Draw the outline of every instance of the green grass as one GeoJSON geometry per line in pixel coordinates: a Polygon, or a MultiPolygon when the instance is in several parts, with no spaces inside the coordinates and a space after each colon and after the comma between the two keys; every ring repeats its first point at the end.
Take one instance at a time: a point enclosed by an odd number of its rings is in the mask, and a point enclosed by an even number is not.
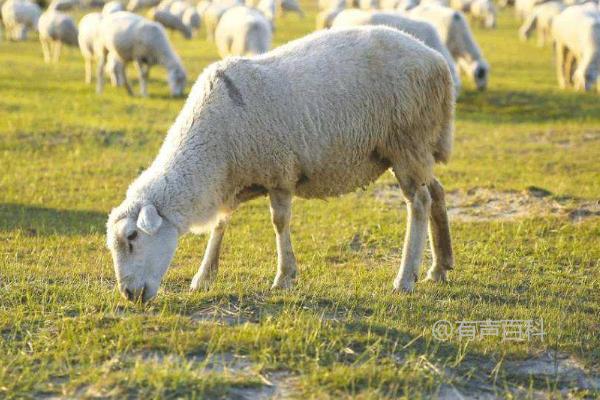
{"type": "MultiPolygon", "coordinates": [[[[235,214],[225,239],[218,281],[209,293],[188,293],[189,282],[198,267],[207,237],[185,236],[157,299],[145,307],[124,302],[116,292],[111,260],[104,244],[104,226],[108,211],[122,201],[127,186],[152,159],[184,100],[170,99],[162,69],[151,70],[150,98],[127,97],[122,89],[107,88],[101,97],[83,83],[83,63],[77,49],[65,49],[59,65],[44,65],[37,40],[22,43],[0,41],[0,398],[79,397],[214,398],[252,393],[271,393],[265,381],[280,371],[279,389],[292,398],[334,398],[427,397],[449,384],[467,394],[482,384],[492,385],[499,396],[509,396],[515,384],[523,387],[525,397],[539,390],[561,397],[561,376],[536,377],[516,376],[502,366],[507,362],[531,358],[545,352],[563,353],[579,360],[592,375],[600,368],[600,218],[589,218],[576,224],[562,217],[535,217],[511,221],[451,222],[457,263],[449,285],[420,284],[413,295],[392,294],[390,285],[399,265],[406,213],[376,200],[373,190],[394,181],[390,174],[364,191],[327,201],[295,200],[292,227],[301,276],[294,290],[273,293],[268,289],[276,270],[276,250],[265,199],[246,204],[235,214]],[[546,338],[523,343],[501,342],[499,337],[478,341],[435,341],[431,329],[436,320],[535,319],[544,319],[546,338]],[[229,357],[230,368],[210,368],[211,357],[229,357]],[[227,314],[212,319],[208,310],[227,314]]],[[[495,31],[474,31],[492,68],[489,91],[479,93],[468,83],[458,103],[454,155],[449,165],[438,169],[438,175],[448,190],[480,187],[521,191],[532,185],[551,191],[553,197],[597,201],[600,197],[600,105],[599,96],[557,90],[551,50],[517,40],[517,24],[507,10],[495,31]]],[[[217,58],[215,48],[202,37],[189,41],[172,37],[192,79],[217,58]]],[[[279,22],[275,37],[277,46],[313,30],[315,9],[307,4],[308,16],[303,21],[292,15],[279,22]]],[[[570,386],[575,397],[600,397],[599,392],[570,386]]]]}

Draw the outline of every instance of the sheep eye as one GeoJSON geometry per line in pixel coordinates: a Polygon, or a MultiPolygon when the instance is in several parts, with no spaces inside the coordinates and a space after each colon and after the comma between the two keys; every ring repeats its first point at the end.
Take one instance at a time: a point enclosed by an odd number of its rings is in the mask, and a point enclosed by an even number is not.
{"type": "Polygon", "coordinates": [[[127,236],[127,240],[131,241],[136,239],[138,234],[137,231],[133,231],[132,233],[127,236]]]}

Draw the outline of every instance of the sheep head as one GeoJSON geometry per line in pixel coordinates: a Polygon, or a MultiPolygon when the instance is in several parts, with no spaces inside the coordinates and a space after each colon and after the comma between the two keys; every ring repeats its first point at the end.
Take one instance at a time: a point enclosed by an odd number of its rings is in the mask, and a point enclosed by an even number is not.
{"type": "Polygon", "coordinates": [[[128,207],[124,203],[112,211],[107,224],[107,245],[112,255],[119,290],[123,296],[132,301],[141,301],[145,303],[156,296],[160,283],[170,264],[176,248],[178,236],[178,232],[175,226],[160,215],[154,205],[148,204],[141,206],[128,207]]]}

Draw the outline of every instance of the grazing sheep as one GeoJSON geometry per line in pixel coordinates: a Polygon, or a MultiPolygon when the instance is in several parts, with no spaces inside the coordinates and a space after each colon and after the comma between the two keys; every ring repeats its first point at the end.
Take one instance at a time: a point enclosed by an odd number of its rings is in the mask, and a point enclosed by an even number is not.
{"type": "Polygon", "coordinates": [[[117,75],[131,96],[132,91],[125,74],[125,67],[127,63],[134,62],[138,70],[140,81],[141,96],[147,96],[147,85],[149,70],[152,65],[159,64],[163,65],[168,71],[167,79],[172,96],[182,96],[185,85],[186,74],[180,60],[168,40],[165,31],[160,24],[148,20],[138,15],[128,12],[117,12],[103,17],[100,23],[98,39],[94,42],[95,54],[98,54],[97,92],[102,93],[104,82],[103,72],[109,53],[117,62],[117,75]]]}
{"type": "Polygon", "coordinates": [[[280,15],[284,15],[289,12],[297,13],[300,17],[304,17],[304,13],[299,4],[297,0],[277,0],[277,13],[280,15]]]}
{"type": "Polygon", "coordinates": [[[538,45],[542,46],[551,41],[551,29],[552,19],[559,14],[565,9],[565,5],[560,1],[550,1],[534,6],[532,11],[519,30],[519,37],[525,42],[537,28],[538,34],[538,45]]]}
{"type": "Polygon", "coordinates": [[[67,11],[72,9],[80,5],[79,0],[52,0],[52,1],[48,7],[48,10],[67,11]]]}
{"type": "Polygon", "coordinates": [[[211,4],[212,3],[206,0],[202,0],[198,2],[196,6],[196,9],[202,21],[204,14],[204,13],[206,10],[211,4]]]}
{"type": "Polygon", "coordinates": [[[139,10],[141,8],[153,7],[158,5],[160,1],[161,0],[129,0],[128,5],[127,3],[126,9],[131,12],[139,10]]]}
{"type": "Polygon", "coordinates": [[[481,27],[485,28],[490,29],[496,28],[497,18],[496,13],[496,9],[492,0],[473,0],[470,4],[468,11],[468,13],[474,23],[479,23],[481,27]]]}
{"type": "Polygon", "coordinates": [[[206,32],[207,40],[214,41],[215,33],[218,24],[220,19],[227,10],[231,8],[231,6],[225,5],[218,3],[213,3],[205,9],[203,16],[203,21],[206,28],[206,32]]]}
{"type": "Polygon", "coordinates": [[[385,27],[361,27],[317,32],[254,58],[234,58],[211,65],[200,75],[182,111],[171,128],[154,163],[130,185],[125,200],[111,212],[107,224],[107,244],[111,252],[120,291],[127,299],[146,302],[156,296],[160,283],[171,261],[179,237],[188,232],[212,231],[202,263],[192,282],[191,289],[207,289],[216,277],[220,247],[228,217],[242,202],[269,194],[278,250],[278,269],[272,288],[289,288],[297,272],[290,234],[291,201],[293,196],[322,199],[347,193],[372,182],[391,167],[407,200],[408,225],[400,270],[394,282],[395,291],[413,291],[419,272],[429,223],[433,262],[428,278],[443,282],[454,263],[443,189],[432,172],[435,162],[447,162],[451,151],[454,101],[452,81],[446,62],[440,54],[400,31],[385,27]]]}
{"type": "Polygon", "coordinates": [[[335,8],[331,9],[325,10],[319,12],[316,17],[316,30],[319,30],[331,28],[332,24],[336,17],[340,12],[344,10],[344,8],[335,8]]]}
{"type": "Polygon", "coordinates": [[[449,5],[452,9],[463,12],[464,13],[468,13],[470,10],[471,4],[473,0],[451,0],[449,5]]]}
{"type": "Polygon", "coordinates": [[[532,11],[535,5],[545,2],[545,0],[515,0],[514,5],[514,9],[515,15],[518,20],[523,21],[528,18],[532,11]]]}
{"type": "Polygon", "coordinates": [[[124,11],[125,9],[123,5],[120,1],[116,0],[113,0],[108,2],[104,5],[102,10],[102,14],[105,15],[120,11],[124,11]]]}
{"type": "Polygon", "coordinates": [[[477,89],[484,91],[487,87],[489,76],[489,66],[476,43],[462,12],[435,5],[420,5],[409,11],[409,16],[413,18],[431,23],[437,29],[438,33],[455,60],[460,70],[461,70],[475,82],[477,89]]]}
{"type": "Polygon", "coordinates": [[[199,29],[201,23],[200,19],[200,15],[196,9],[196,8],[190,5],[186,1],[180,0],[163,0],[156,8],[162,11],[166,11],[180,19],[182,24],[193,34],[199,29]]]}
{"type": "Polygon", "coordinates": [[[5,34],[7,39],[17,41],[22,41],[27,39],[28,30],[37,30],[38,20],[42,12],[38,5],[28,0],[8,0],[2,5],[1,10],[2,19],[5,29],[5,34]]]}
{"type": "Polygon", "coordinates": [[[337,9],[344,9],[346,6],[346,0],[319,0],[318,3],[318,9],[321,11],[337,9]]]}
{"type": "Polygon", "coordinates": [[[269,22],[261,12],[255,9],[244,6],[235,6],[226,11],[220,20],[215,33],[215,40],[219,54],[223,58],[231,56],[253,56],[267,52],[271,48],[272,35],[271,26],[269,22]]]}
{"type": "Polygon", "coordinates": [[[413,20],[395,13],[366,11],[355,9],[349,9],[339,13],[333,22],[332,28],[339,28],[366,25],[382,25],[401,30],[415,37],[431,48],[439,52],[444,58],[448,64],[457,94],[459,93],[461,84],[454,60],[446,47],[442,42],[435,28],[430,24],[426,22],[413,20]]]}
{"type": "Polygon", "coordinates": [[[74,21],[70,16],[59,11],[49,9],[40,16],[38,24],[39,37],[45,62],[53,61],[58,62],[60,55],[62,44],[70,46],[78,46],[78,32],[77,27],[74,21]]]}
{"type": "MultiPolygon", "coordinates": [[[[92,79],[93,61],[98,59],[98,56],[95,52],[94,41],[98,38],[100,23],[103,14],[96,12],[85,15],[80,21],[78,27],[78,42],[81,53],[84,59],[85,71],[85,82],[91,85],[92,79]]],[[[107,60],[105,71],[109,76],[113,86],[121,86],[124,82],[120,82],[116,71],[121,68],[109,53],[107,60]]]]}
{"type": "Polygon", "coordinates": [[[180,32],[185,39],[191,39],[192,35],[192,30],[187,26],[183,22],[179,17],[166,10],[159,9],[154,7],[148,11],[147,16],[150,20],[155,21],[159,23],[164,27],[171,30],[180,32]]]}
{"type": "Polygon", "coordinates": [[[587,5],[569,6],[560,14],[553,18],[552,25],[552,36],[554,41],[558,83],[561,88],[572,86],[577,90],[583,90],[588,91],[592,90],[597,81],[600,70],[600,12],[597,8],[587,5]]]}
{"type": "Polygon", "coordinates": [[[372,10],[379,9],[379,0],[359,0],[359,7],[357,8],[364,10],[372,10]]]}

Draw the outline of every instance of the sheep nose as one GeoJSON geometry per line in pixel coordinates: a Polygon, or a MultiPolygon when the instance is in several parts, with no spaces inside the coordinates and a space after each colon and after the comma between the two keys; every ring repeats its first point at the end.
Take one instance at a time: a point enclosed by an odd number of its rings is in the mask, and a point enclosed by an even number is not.
{"type": "Polygon", "coordinates": [[[135,302],[140,301],[144,303],[151,299],[149,299],[146,295],[147,293],[147,289],[145,285],[143,287],[135,289],[128,288],[128,287],[124,288],[123,293],[126,298],[130,301],[135,302]]]}
{"type": "Polygon", "coordinates": [[[130,289],[125,289],[125,294],[127,299],[131,301],[133,301],[134,298],[133,293],[130,289]]]}

